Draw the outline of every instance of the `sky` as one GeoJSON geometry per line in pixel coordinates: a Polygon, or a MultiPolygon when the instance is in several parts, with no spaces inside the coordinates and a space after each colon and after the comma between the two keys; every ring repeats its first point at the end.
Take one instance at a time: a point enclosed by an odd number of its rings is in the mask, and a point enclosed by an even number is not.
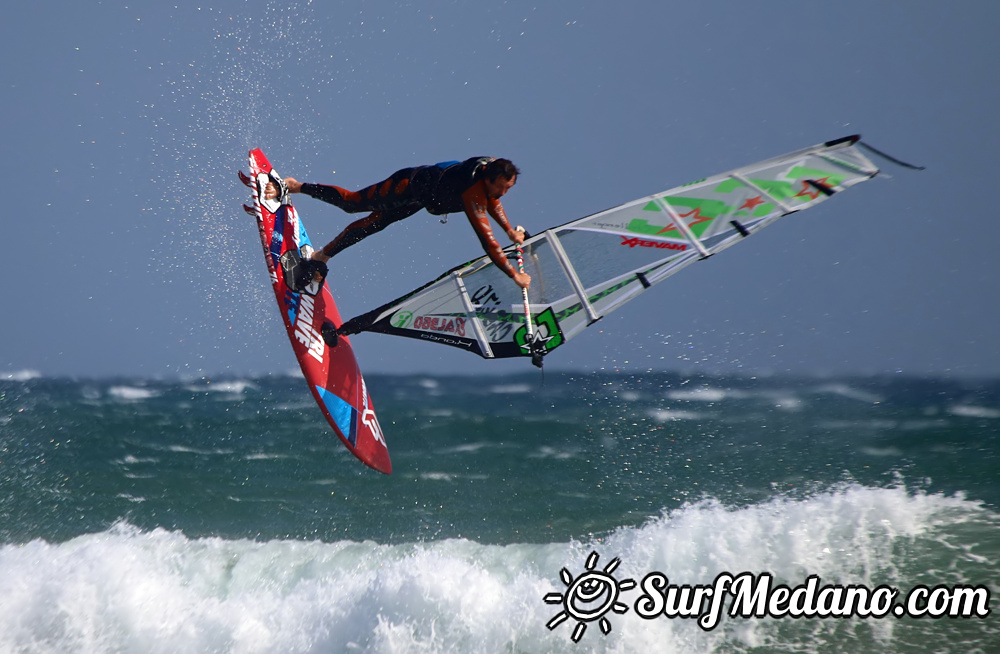
{"type": "MultiPolygon", "coordinates": [[[[1000,375],[999,222],[992,201],[994,154],[1000,150],[997,116],[1000,4],[992,0],[951,3],[923,0],[745,1],[320,1],[262,0],[68,3],[45,1],[11,4],[0,27],[3,143],[7,279],[0,317],[0,375],[188,377],[288,373],[297,367],[270,289],[256,226],[241,208],[249,193],[235,178],[250,148],[261,147],[282,176],[358,189],[403,167],[484,155],[509,157],[523,172],[503,203],[512,221],[534,232],[697,179],[849,134],[927,170],[916,173],[875,159],[883,174],[811,210],[791,215],[728,251],[681,271],[547,357],[547,369],[583,371],[680,371],[752,374],[900,374],[976,377],[1000,375]]],[[[383,304],[482,252],[466,220],[440,220],[422,212],[342,253],[333,262],[329,279],[344,318],[383,304]]],[[[527,361],[487,361],[458,350],[375,333],[351,338],[365,373],[473,375],[533,371],[527,361]]],[[[324,244],[346,226],[348,215],[311,198],[294,199],[313,240],[324,244]]]]}

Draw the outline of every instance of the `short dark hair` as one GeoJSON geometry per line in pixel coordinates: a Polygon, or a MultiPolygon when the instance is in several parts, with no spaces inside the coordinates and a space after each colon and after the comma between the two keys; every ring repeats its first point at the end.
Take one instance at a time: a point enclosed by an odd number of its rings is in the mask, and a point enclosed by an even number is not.
{"type": "Polygon", "coordinates": [[[501,176],[507,179],[511,179],[519,175],[521,171],[509,160],[504,158],[500,158],[487,163],[483,170],[485,179],[492,181],[501,176]]]}

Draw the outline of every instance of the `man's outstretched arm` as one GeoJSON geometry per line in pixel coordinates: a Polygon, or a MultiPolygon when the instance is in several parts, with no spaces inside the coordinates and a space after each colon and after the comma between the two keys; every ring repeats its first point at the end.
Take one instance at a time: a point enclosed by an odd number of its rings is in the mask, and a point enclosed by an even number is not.
{"type": "MultiPolygon", "coordinates": [[[[476,192],[476,186],[472,186],[463,196],[466,214],[484,249],[495,265],[513,279],[517,285],[523,288],[529,288],[531,279],[529,275],[517,271],[506,257],[501,246],[496,240],[489,222],[489,216],[487,212],[488,202],[484,192],[476,192]]],[[[494,216],[500,226],[505,229],[512,240],[519,243],[523,241],[523,233],[512,229],[500,206],[500,217],[494,216]]]]}

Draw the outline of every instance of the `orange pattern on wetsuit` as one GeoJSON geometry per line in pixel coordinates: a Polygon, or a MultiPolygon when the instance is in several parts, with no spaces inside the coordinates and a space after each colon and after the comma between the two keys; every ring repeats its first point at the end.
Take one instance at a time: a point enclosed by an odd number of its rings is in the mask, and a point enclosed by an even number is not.
{"type": "Polygon", "coordinates": [[[332,257],[344,249],[359,242],[365,238],[384,229],[389,225],[412,215],[424,207],[424,202],[413,193],[409,192],[411,179],[416,175],[425,175],[423,167],[402,169],[383,181],[353,192],[340,187],[314,184],[303,184],[303,192],[311,196],[334,205],[348,213],[372,211],[367,217],[351,223],[332,241],[321,250],[327,256],[332,257]]]}
{"type": "Polygon", "coordinates": [[[356,191],[350,191],[340,187],[331,185],[303,184],[303,192],[312,197],[334,205],[348,213],[354,213],[389,209],[401,205],[423,205],[423,202],[412,193],[406,193],[414,176],[426,177],[425,167],[402,168],[387,179],[356,191]]]}

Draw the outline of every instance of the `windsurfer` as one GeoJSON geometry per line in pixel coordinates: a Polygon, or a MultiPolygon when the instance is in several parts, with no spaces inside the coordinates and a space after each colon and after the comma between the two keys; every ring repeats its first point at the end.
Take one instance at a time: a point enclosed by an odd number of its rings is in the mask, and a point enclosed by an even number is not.
{"type": "MultiPolygon", "coordinates": [[[[464,211],[486,252],[495,265],[513,279],[520,288],[529,288],[531,277],[514,268],[504,254],[489,223],[490,216],[514,243],[523,243],[525,236],[524,232],[512,228],[499,199],[515,185],[520,171],[510,160],[476,157],[460,162],[451,162],[401,169],[385,180],[357,191],[349,191],[339,187],[300,182],[290,177],[283,180],[289,193],[302,193],[334,205],[349,213],[370,212],[368,216],[350,224],[330,243],[312,254],[312,260],[324,263],[344,249],[385,228],[424,209],[435,216],[464,211]]],[[[265,187],[265,198],[274,199],[280,194],[274,182],[265,187]]]]}

